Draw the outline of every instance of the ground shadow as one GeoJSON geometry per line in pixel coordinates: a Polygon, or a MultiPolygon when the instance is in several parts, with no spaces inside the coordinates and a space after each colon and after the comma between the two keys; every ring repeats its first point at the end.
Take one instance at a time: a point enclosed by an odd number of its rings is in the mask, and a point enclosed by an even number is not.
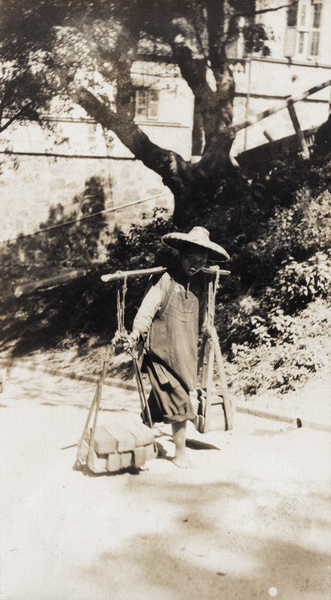
{"type": "MultiPolygon", "coordinates": [[[[252,514],[252,489],[243,485],[228,483],[220,483],[204,486],[191,485],[183,483],[176,486],[159,482],[145,492],[146,506],[162,506],[165,514],[175,505],[175,521],[169,521],[169,526],[158,533],[145,532],[134,536],[120,548],[102,552],[90,567],[81,572],[80,576],[87,582],[91,578],[98,580],[111,597],[129,599],[158,597],[162,598],[214,600],[220,598],[230,600],[240,598],[263,599],[273,595],[286,599],[295,598],[326,598],[329,590],[328,554],[284,538],[282,522],[279,535],[275,533],[274,520],[282,520],[281,505],[275,512],[270,503],[270,528],[266,527],[265,521],[260,528],[258,510],[252,514]],[[236,521],[231,514],[231,505],[240,507],[236,521]],[[247,518],[255,522],[256,529],[247,528],[247,518]],[[119,575],[127,572],[126,581],[119,575]]],[[[290,538],[295,524],[301,531],[310,527],[309,506],[306,513],[293,514],[295,523],[289,522],[290,538]]],[[[139,494],[143,494],[144,482],[138,478],[139,494]]],[[[278,500],[286,506],[289,498],[283,497],[278,500]]],[[[321,522],[320,527],[327,525],[321,522]]]]}

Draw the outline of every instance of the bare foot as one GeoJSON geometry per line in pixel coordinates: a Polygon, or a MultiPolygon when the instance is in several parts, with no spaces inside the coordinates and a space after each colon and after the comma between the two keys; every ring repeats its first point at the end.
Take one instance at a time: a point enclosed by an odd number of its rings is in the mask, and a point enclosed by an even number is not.
{"type": "Polygon", "coordinates": [[[184,469],[192,469],[193,466],[186,453],[186,421],[181,422],[176,422],[172,424],[173,439],[175,446],[175,456],[172,462],[179,468],[184,469]]]}
{"type": "Polygon", "coordinates": [[[175,456],[172,461],[175,466],[182,469],[190,469],[194,468],[194,466],[190,460],[187,456],[188,455],[181,455],[179,456],[175,456]]]}

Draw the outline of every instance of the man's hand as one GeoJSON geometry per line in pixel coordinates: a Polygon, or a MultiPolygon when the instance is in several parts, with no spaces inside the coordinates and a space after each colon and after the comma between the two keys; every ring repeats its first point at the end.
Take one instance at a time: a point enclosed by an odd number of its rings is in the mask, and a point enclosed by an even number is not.
{"type": "Polygon", "coordinates": [[[126,350],[133,349],[137,344],[140,338],[140,334],[136,329],[129,334],[127,336],[123,341],[123,348],[126,350]]]}

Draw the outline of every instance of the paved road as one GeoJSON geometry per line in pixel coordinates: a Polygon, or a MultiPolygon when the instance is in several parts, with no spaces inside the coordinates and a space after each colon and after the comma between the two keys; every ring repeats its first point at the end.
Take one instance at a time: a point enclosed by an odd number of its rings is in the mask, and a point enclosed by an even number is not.
{"type": "MultiPolygon", "coordinates": [[[[81,433],[95,385],[13,368],[0,398],[1,506],[1,600],[253,600],[274,597],[284,600],[330,600],[330,434],[237,414],[233,432],[213,432],[202,436],[189,429],[189,452],[197,468],[182,472],[171,463],[173,448],[167,425],[156,432],[164,456],[151,462],[137,475],[126,473],[114,476],[88,477],[72,469],[76,454],[75,444],[81,433]]],[[[104,414],[124,409],[139,413],[139,402],[135,393],[107,387],[103,393],[104,414]]]]}

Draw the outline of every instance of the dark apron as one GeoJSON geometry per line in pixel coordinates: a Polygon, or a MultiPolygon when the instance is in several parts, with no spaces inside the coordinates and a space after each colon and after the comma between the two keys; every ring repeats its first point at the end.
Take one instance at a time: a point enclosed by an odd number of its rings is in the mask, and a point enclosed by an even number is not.
{"type": "Polygon", "coordinates": [[[149,401],[153,421],[163,421],[167,422],[189,420],[194,419],[194,414],[190,402],[189,391],[195,390],[197,375],[197,360],[199,325],[199,308],[201,295],[199,286],[193,284],[193,292],[189,284],[186,288],[171,278],[169,283],[171,287],[167,295],[166,304],[156,316],[152,324],[146,346],[146,359],[145,364],[152,386],[152,391],[149,401]]]}

